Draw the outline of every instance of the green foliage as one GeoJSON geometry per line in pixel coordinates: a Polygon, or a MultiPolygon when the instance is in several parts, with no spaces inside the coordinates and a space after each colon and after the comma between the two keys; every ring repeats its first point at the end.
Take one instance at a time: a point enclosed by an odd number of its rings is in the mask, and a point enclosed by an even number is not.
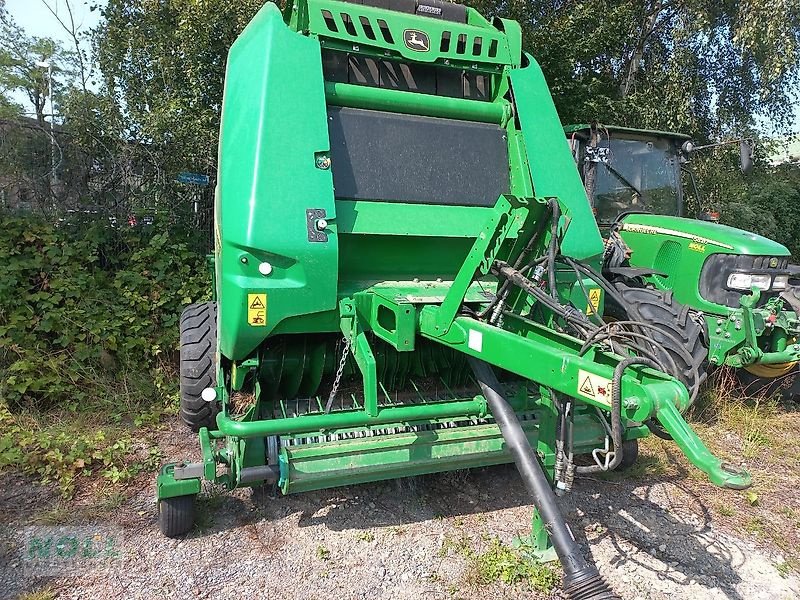
{"type": "Polygon", "coordinates": [[[476,583],[486,585],[499,581],[511,585],[524,583],[537,591],[546,593],[551,591],[560,581],[559,575],[549,567],[538,562],[520,551],[506,546],[498,538],[493,538],[489,546],[484,552],[470,557],[469,573],[476,583]]]}
{"type": "Polygon", "coordinates": [[[183,305],[207,297],[209,285],[205,260],[163,231],[99,226],[81,227],[3,215],[4,228],[0,232],[0,396],[0,468],[11,467],[58,485],[66,496],[72,493],[79,476],[98,475],[111,484],[121,483],[146,470],[155,470],[160,458],[157,450],[143,447],[134,433],[137,428],[153,429],[164,415],[175,411],[176,379],[172,364],[178,338],[178,321],[183,305]]]}
{"type": "MultiPolygon", "coordinates": [[[[64,496],[68,497],[74,492],[77,479],[97,474],[111,484],[122,483],[143,472],[151,472],[157,468],[161,459],[160,450],[156,447],[145,449],[137,446],[137,442],[128,431],[114,429],[106,425],[89,428],[83,427],[80,419],[63,423],[53,419],[53,414],[38,419],[12,414],[6,405],[0,402],[0,469],[11,467],[19,471],[36,477],[44,483],[55,482],[64,496]],[[43,421],[53,421],[43,425],[43,421]]],[[[73,412],[67,418],[74,419],[73,412]]]]}
{"type": "Polygon", "coordinates": [[[98,224],[85,229],[58,226],[28,218],[5,217],[0,238],[0,326],[0,377],[3,382],[2,395],[11,407],[76,407],[98,393],[97,379],[116,374],[123,378],[130,369],[146,372],[171,359],[178,340],[177,325],[182,306],[207,296],[209,285],[203,259],[181,242],[172,241],[166,232],[129,229],[119,230],[98,224]]]}
{"type": "Polygon", "coordinates": [[[98,55],[100,67],[109,89],[114,90],[121,105],[125,107],[128,134],[134,140],[147,143],[150,159],[157,157],[158,167],[169,173],[187,169],[209,174],[216,172],[217,144],[225,65],[228,50],[240,32],[263,4],[263,0],[249,0],[234,3],[215,0],[156,2],[149,0],[110,0],[103,10],[104,21],[98,33],[98,55]]]}
{"type": "Polygon", "coordinates": [[[49,86],[48,69],[40,67],[37,63],[46,62],[50,63],[54,79],[68,79],[72,74],[71,66],[74,56],[53,39],[28,36],[13,20],[4,8],[0,4],[0,96],[9,91],[18,91],[25,94],[33,106],[35,115],[40,124],[44,122],[44,112],[49,86]]]}
{"type": "Polygon", "coordinates": [[[526,47],[541,64],[554,93],[560,115],[565,122],[585,122],[592,120],[630,126],[682,131],[704,139],[718,133],[753,124],[755,115],[764,115],[781,125],[788,125],[800,72],[800,4],[793,0],[752,0],[720,3],[701,0],[674,2],[663,0],[578,0],[566,4],[560,0],[534,0],[530,2],[500,2],[496,0],[475,0],[469,3],[486,13],[508,16],[521,21],[526,47]]]}

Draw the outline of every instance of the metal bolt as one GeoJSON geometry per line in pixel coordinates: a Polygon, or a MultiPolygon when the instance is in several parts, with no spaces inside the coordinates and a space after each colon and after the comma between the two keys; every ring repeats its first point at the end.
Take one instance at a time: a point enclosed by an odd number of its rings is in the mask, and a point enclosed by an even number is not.
{"type": "Polygon", "coordinates": [[[639,404],[637,400],[634,398],[626,398],[624,403],[626,409],[634,409],[638,408],[639,404]]]}
{"type": "Polygon", "coordinates": [[[711,356],[709,359],[710,363],[715,364],[718,362],[718,358],[715,356],[711,356]]]}
{"type": "Polygon", "coordinates": [[[246,256],[242,256],[240,259],[240,262],[243,264],[248,264],[248,259],[246,256]]]}
{"type": "Polygon", "coordinates": [[[721,328],[717,328],[715,332],[716,334],[720,334],[722,331],[722,329],[721,328]]]}
{"type": "Polygon", "coordinates": [[[723,319],[719,318],[718,318],[716,322],[717,322],[717,325],[721,325],[723,323],[723,319]]]}
{"type": "Polygon", "coordinates": [[[726,339],[731,337],[731,334],[728,332],[726,332],[724,336],[726,339]]]}
{"type": "Polygon", "coordinates": [[[437,283],[441,283],[442,282],[442,278],[441,277],[437,277],[436,280],[437,283]]]}
{"type": "Polygon", "coordinates": [[[216,400],[217,394],[215,389],[210,387],[205,389],[201,392],[201,396],[204,401],[209,402],[216,400]]]}
{"type": "Polygon", "coordinates": [[[261,274],[265,276],[266,276],[270,275],[273,269],[272,265],[270,263],[266,262],[262,262],[261,264],[260,262],[258,269],[261,274]]]}
{"type": "Polygon", "coordinates": [[[320,169],[326,170],[330,168],[331,164],[331,160],[329,156],[325,155],[319,155],[316,160],[316,167],[320,169]]]}
{"type": "Polygon", "coordinates": [[[736,316],[733,314],[731,314],[729,318],[731,321],[735,321],[736,320],[736,316]]]}
{"type": "Polygon", "coordinates": [[[741,328],[741,323],[740,321],[736,321],[735,328],[736,330],[740,330],[741,328]]]}
{"type": "Polygon", "coordinates": [[[322,218],[316,220],[316,228],[321,231],[326,229],[328,227],[328,223],[326,219],[322,218]]]}

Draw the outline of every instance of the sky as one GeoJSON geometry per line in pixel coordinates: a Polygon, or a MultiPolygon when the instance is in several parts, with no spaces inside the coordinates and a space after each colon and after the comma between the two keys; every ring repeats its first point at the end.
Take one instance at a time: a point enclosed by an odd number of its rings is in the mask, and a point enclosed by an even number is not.
{"type": "MultiPolygon", "coordinates": [[[[60,40],[66,44],[73,43],[70,38],[47,8],[49,6],[67,23],[69,23],[65,0],[22,0],[6,0],[6,8],[15,20],[29,35],[54,38],[60,40]]],[[[104,0],[71,0],[70,4],[72,8],[76,26],[83,30],[88,30],[99,22],[100,10],[90,11],[90,5],[105,4],[104,0]]]]}

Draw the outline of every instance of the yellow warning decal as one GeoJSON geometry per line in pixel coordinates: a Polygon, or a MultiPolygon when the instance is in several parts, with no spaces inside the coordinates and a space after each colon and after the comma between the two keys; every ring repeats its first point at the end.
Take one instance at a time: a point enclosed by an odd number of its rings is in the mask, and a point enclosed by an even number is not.
{"type": "Polygon", "coordinates": [[[606,405],[611,406],[612,396],[612,381],[603,377],[588,372],[583,370],[579,370],[578,377],[578,393],[583,396],[606,405]]]}
{"type": "Polygon", "coordinates": [[[589,299],[591,306],[587,306],[586,315],[591,314],[599,312],[599,308],[601,296],[601,288],[592,288],[588,290],[589,299]]]}
{"type": "Polygon", "coordinates": [[[247,294],[247,308],[248,324],[252,326],[266,326],[267,320],[267,298],[265,293],[247,294]]]}

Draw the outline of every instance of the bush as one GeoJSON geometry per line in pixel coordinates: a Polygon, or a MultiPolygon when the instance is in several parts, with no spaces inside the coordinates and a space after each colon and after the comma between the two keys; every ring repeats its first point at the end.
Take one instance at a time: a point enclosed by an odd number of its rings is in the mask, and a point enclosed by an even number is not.
{"type": "MultiPolygon", "coordinates": [[[[60,407],[72,409],[108,391],[97,384],[101,379],[122,384],[130,372],[144,373],[170,362],[178,341],[177,322],[183,305],[209,297],[209,280],[203,257],[190,250],[186,243],[171,239],[168,232],[152,228],[117,229],[103,223],[80,227],[60,226],[30,217],[5,217],[0,236],[0,378],[0,396],[12,409],[60,407]]],[[[153,374],[151,380],[158,381],[160,376],[153,374]]]]}

